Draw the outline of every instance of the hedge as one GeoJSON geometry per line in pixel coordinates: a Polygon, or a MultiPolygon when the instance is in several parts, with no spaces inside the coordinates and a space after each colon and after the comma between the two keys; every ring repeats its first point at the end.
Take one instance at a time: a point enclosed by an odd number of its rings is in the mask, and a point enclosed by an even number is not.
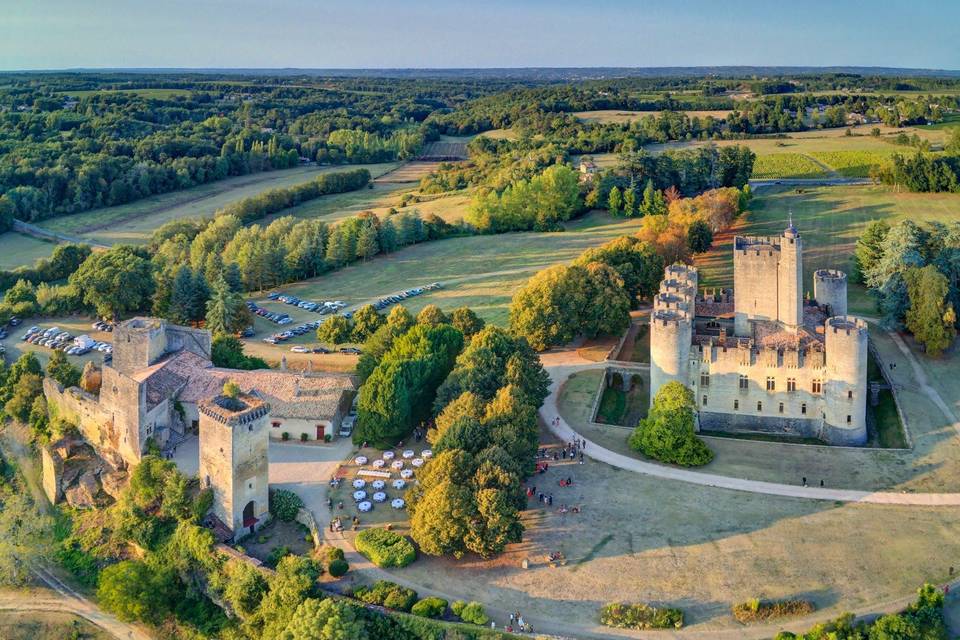
{"type": "Polygon", "coordinates": [[[610,603],[603,606],[600,611],[600,622],[604,625],[617,628],[645,630],[643,629],[662,629],[673,628],[680,629],[683,625],[683,615],[681,610],[673,608],[658,608],[642,603],[610,603]]]}
{"type": "Polygon", "coordinates": [[[816,610],[812,602],[800,599],[768,600],[752,599],[745,602],[735,604],[732,608],[732,613],[736,620],[743,624],[747,624],[755,622],[761,622],[777,618],[808,615],[816,610]]]}
{"type": "Polygon", "coordinates": [[[427,597],[416,602],[411,609],[411,613],[422,617],[433,618],[438,618],[442,616],[446,610],[448,602],[440,597],[427,597]]]}
{"type": "Polygon", "coordinates": [[[473,601],[469,603],[462,601],[455,601],[451,606],[452,612],[466,622],[479,625],[485,625],[489,623],[490,619],[485,613],[483,605],[481,603],[473,601]]]}
{"type": "Polygon", "coordinates": [[[356,550],[380,568],[394,567],[401,568],[407,566],[415,560],[416,552],[412,543],[405,537],[383,528],[372,528],[360,532],[355,539],[356,550]]]}
{"type": "Polygon", "coordinates": [[[299,496],[294,492],[282,489],[270,490],[269,497],[269,510],[272,515],[283,521],[289,522],[294,520],[298,512],[304,505],[299,496]]]}
{"type": "Polygon", "coordinates": [[[341,577],[347,573],[349,569],[348,563],[343,559],[335,559],[330,561],[327,567],[328,573],[333,577],[337,578],[341,577]]]}
{"type": "Polygon", "coordinates": [[[400,611],[409,612],[417,598],[417,592],[389,581],[382,580],[377,582],[371,587],[361,586],[356,588],[353,592],[354,597],[368,604],[373,604],[400,611]]]}

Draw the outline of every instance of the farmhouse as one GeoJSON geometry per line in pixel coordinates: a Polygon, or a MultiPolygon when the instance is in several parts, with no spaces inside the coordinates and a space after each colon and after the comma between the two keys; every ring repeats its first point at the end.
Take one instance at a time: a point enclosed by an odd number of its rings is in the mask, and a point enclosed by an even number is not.
{"type": "Polygon", "coordinates": [[[349,407],[356,388],[355,379],[350,375],[272,370],[244,371],[214,367],[210,359],[211,337],[209,331],[173,325],[159,319],[138,317],[119,324],[114,333],[113,363],[104,365],[100,389],[94,394],[75,387],[64,389],[49,377],[44,380],[44,392],[52,412],[76,424],[85,438],[103,455],[113,457],[118,463],[136,464],[146,451],[150,440],[161,446],[183,439],[188,430],[197,430],[200,424],[200,407],[219,392],[227,381],[235,381],[244,392],[261,399],[270,410],[264,414],[271,438],[282,439],[284,432],[293,439],[322,440],[328,435],[333,437],[349,407]]]}
{"type": "Polygon", "coordinates": [[[791,223],[779,236],[734,238],[734,289],[699,293],[697,268],[678,264],[668,267],[655,300],[651,323],[651,400],[661,386],[675,379],[693,390],[698,407],[700,428],[717,431],[758,432],[820,439],[831,444],[862,445],[866,440],[867,353],[868,331],[864,320],[847,315],[846,274],[831,270],[818,270],[814,275],[814,301],[805,302],[802,293],[802,238],[791,223]]]}

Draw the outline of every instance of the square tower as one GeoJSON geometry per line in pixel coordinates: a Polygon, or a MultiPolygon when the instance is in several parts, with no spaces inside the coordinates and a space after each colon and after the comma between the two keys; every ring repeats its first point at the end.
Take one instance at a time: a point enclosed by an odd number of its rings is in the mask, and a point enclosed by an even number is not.
{"type": "Polygon", "coordinates": [[[218,395],[199,404],[199,475],[202,486],[212,488],[214,493],[213,513],[232,531],[235,540],[260,528],[269,520],[268,503],[268,442],[269,436],[268,417],[270,406],[259,397],[246,393],[234,398],[218,395]]]}

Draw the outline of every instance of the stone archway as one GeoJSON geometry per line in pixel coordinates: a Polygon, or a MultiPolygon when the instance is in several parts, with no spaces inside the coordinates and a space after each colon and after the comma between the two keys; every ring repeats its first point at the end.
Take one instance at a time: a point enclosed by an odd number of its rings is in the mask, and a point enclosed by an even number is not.
{"type": "Polygon", "coordinates": [[[250,533],[253,533],[258,520],[255,515],[256,509],[255,501],[251,500],[245,506],[242,513],[242,523],[244,528],[249,528],[250,533]]]}

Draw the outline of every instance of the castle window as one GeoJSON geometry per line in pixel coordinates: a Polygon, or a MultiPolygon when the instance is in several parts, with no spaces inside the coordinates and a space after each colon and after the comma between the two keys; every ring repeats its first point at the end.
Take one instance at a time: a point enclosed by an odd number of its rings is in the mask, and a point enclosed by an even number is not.
{"type": "Polygon", "coordinates": [[[739,408],[739,400],[735,399],[734,401],[734,405],[733,406],[734,410],[738,410],[739,408]]]}
{"type": "Polygon", "coordinates": [[[852,420],[852,416],[847,414],[846,419],[847,424],[851,424],[852,420]]]}
{"type": "Polygon", "coordinates": [[[801,413],[802,415],[806,415],[807,411],[807,407],[806,403],[802,403],[801,406],[801,413]]]}
{"type": "Polygon", "coordinates": [[[253,426],[253,424],[252,423],[248,425],[248,431],[251,432],[252,432],[253,426]]]}
{"type": "Polygon", "coordinates": [[[852,390],[848,390],[847,397],[848,395],[848,399],[853,399],[853,392],[852,390]]]}
{"type": "Polygon", "coordinates": [[[796,390],[796,379],[794,378],[788,378],[787,381],[787,391],[790,392],[795,392],[796,390]]]}
{"type": "Polygon", "coordinates": [[[811,390],[813,394],[822,394],[822,380],[816,379],[812,381],[812,386],[811,390]]]}
{"type": "Polygon", "coordinates": [[[707,397],[705,394],[702,398],[702,404],[703,406],[707,406],[707,397]]]}
{"type": "Polygon", "coordinates": [[[785,403],[781,402],[779,404],[779,413],[784,413],[784,404],[785,403]]]}
{"type": "Polygon", "coordinates": [[[709,373],[701,373],[700,378],[700,383],[701,387],[709,387],[710,377],[709,373]]]}
{"type": "Polygon", "coordinates": [[[279,428],[281,425],[282,424],[278,421],[273,421],[272,423],[272,427],[275,428],[279,428]]]}
{"type": "Polygon", "coordinates": [[[763,402],[759,401],[757,403],[757,410],[758,412],[762,411],[762,403],[763,402]]]}
{"type": "Polygon", "coordinates": [[[773,377],[767,377],[766,380],[766,390],[769,391],[775,391],[776,384],[775,383],[775,378],[773,377]]]}
{"type": "Polygon", "coordinates": [[[739,377],[739,387],[742,391],[748,389],[749,381],[747,376],[741,374],[739,377]]]}

